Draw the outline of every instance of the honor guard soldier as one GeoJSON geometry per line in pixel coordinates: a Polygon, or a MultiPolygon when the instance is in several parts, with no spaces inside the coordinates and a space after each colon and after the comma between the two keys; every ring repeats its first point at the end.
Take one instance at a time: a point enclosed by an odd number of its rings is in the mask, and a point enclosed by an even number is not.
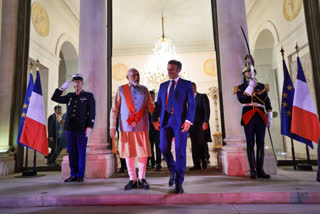
{"type": "Polygon", "coordinates": [[[83,80],[83,76],[80,74],[75,74],[72,76],[72,80],[69,80],[62,85],[61,87],[56,89],[51,99],[56,102],[61,103],[67,104],[67,110],[65,124],[64,129],[65,127],[68,146],[69,164],[71,172],[71,176],[64,182],[83,182],[85,174],[86,153],[87,139],[91,132],[94,125],[95,119],[95,100],[93,94],[89,92],[84,91],[83,88],[84,83],[83,80]],[[72,81],[76,92],[69,93],[65,96],[61,96],[64,91],[70,86],[72,81]]]}
{"type": "MultiPolygon", "coordinates": [[[[242,115],[241,124],[244,128],[247,144],[247,153],[250,170],[250,176],[252,179],[261,178],[270,178],[270,175],[266,174],[263,169],[264,157],[264,143],[266,127],[270,127],[272,122],[272,109],[269,97],[268,96],[269,86],[266,84],[259,83],[256,79],[252,78],[251,67],[250,69],[249,58],[247,55],[246,59],[247,63],[242,72],[244,78],[242,84],[233,88],[233,94],[236,94],[239,101],[243,106],[242,111],[242,115]],[[256,142],[256,158],[254,152],[254,145],[256,142]]],[[[256,71],[254,68],[254,72],[256,75],[256,71]]]]}

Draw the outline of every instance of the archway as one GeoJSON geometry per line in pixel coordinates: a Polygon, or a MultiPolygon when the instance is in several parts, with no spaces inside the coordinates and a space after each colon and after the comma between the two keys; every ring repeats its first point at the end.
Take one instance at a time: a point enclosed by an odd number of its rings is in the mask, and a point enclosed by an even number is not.
{"type": "MultiPolygon", "coordinates": [[[[58,86],[62,85],[65,81],[71,79],[73,74],[78,72],[78,55],[75,48],[71,42],[67,41],[65,42],[64,42],[61,48],[59,55],[60,59],[59,70],[58,86]]],[[[66,91],[71,90],[72,92],[72,87],[71,87],[66,91]]]]}
{"type": "MultiPolygon", "coordinates": [[[[278,160],[283,158],[286,150],[285,146],[283,142],[283,138],[279,131],[281,129],[280,114],[280,110],[279,95],[278,90],[279,86],[277,80],[277,70],[276,63],[273,57],[275,43],[275,39],[271,31],[267,29],[263,29],[258,35],[255,44],[254,49],[254,53],[255,67],[257,71],[257,76],[258,81],[265,84],[269,84],[270,91],[268,92],[274,114],[272,125],[270,129],[275,150],[278,160]]],[[[271,150],[271,144],[270,139],[267,132],[265,142],[266,142],[265,146],[267,150],[271,150]]]]}

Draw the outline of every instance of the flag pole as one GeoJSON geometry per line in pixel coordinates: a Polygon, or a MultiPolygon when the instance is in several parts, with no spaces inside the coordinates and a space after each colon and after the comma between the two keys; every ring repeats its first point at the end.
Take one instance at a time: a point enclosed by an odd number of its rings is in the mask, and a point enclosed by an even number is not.
{"type": "MultiPolygon", "coordinates": [[[[28,147],[26,147],[26,151],[25,160],[25,170],[27,170],[28,166],[28,147]]],[[[24,172],[23,173],[24,175],[24,172]]]]}
{"type": "MultiPolygon", "coordinates": [[[[23,170],[22,176],[35,176],[37,173],[35,168],[35,164],[36,160],[35,162],[36,151],[34,149],[34,157],[33,170],[31,171],[28,170],[28,157],[29,149],[30,148],[26,147],[26,151],[25,166],[25,170],[23,170]]],[[[32,74],[33,63],[31,61],[30,66],[30,73],[32,74]]]]}
{"type": "Polygon", "coordinates": [[[308,146],[306,143],[306,150],[307,158],[307,162],[310,166],[311,164],[310,155],[308,146]]]}
{"type": "MultiPolygon", "coordinates": [[[[295,156],[295,151],[294,146],[293,139],[294,138],[290,137],[291,141],[291,147],[292,157],[293,169],[296,170],[297,168],[297,166],[295,156]]],[[[282,46],[280,51],[282,56],[282,60],[284,61],[284,52],[285,52],[282,46]]]]}
{"type": "MultiPolygon", "coordinates": [[[[26,150],[25,161],[25,168],[24,166],[25,169],[23,171],[22,176],[26,176],[27,175],[26,171],[28,168],[28,154],[29,150],[28,152],[29,148],[27,146],[26,148],[25,152],[26,150]]],[[[32,71],[33,65],[31,61],[30,66],[30,71],[32,74],[32,71]]]]}
{"type": "Polygon", "coordinates": [[[292,155],[293,165],[293,169],[296,170],[297,166],[295,156],[295,152],[293,140],[291,137],[291,143],[292,155]]]}
{"type": "MultiPolygon", "coordinates": [[[[33,167],[33,174],[36,175],[37,175],[36,161],[37,159],[36,150],[34,150],[34,154],[33,167]]],[[[40,67],[40,62],[38,58],[36,61],[36,70],[39,71],[40,67]]]]}
{"type": "MultiPolygon", "coordinates": [[[[306,152],[307,160],[307,164],[298,164],[298,168],[302,170],[308,171],[312,171],[312,166],[310,162],[310,155],[309,151],[308,144],[306,144],[306,152]]],[[[299,56],[299,47],[297,43],[296,42],[295,50],[296,48],[297,59],[299,56]]]]}

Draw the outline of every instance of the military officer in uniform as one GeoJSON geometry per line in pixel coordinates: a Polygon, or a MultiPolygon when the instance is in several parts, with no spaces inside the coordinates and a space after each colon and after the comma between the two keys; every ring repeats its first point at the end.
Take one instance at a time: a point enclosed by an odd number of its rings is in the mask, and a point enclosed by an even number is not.
{"type": "Polygon", "coordinates": [[[87,140],[93,128],[95,120],[95,100],[93,94],[89,92],[84,91],[83,88],[84,83],[83,80],[83,76],[80,74],[75,74],[72,76],[72,80],[69,80],[62,85],[61,87],[56,89],[51,99],[56,102],[61,103],[67,104],[67,110],[64,129],[65,127],[68,146],[69,160],[69,164],[71,172],[71,176],[64,182],[84,182],[85,171],[86,153],[87,140]],[[65,96],[61,96],[64,91],[70,86],[72,81],[76,92],[69,93],[65,96]]]}
{"type": "MultiPolygon", "coordinates": [[[[244,128],[247,144],[247,153],[250,170],[250,176],[252,179],[261,178],[270,178],[270,175],[264,172],[263,168],[264,158],[264,142],[266,127],[271,125],[272,121],[272,109],[269,97],[268,96],[269,86],[266,84],[258,83],[256,79],[252,78],[251,71],[248,59],[249,59],[247,55],[246,59],[247,63],[242,72],[244,78],[242,84],[233,88],[233,94],[236,94],[239,101],[243,106],[242,111],[242,115],[241,124],[244,128]],[[256,157],[254,154],[254,145],[256,142],[256,157]]],[[[256,70],[253,71],[256,73],[256,70]]]]}

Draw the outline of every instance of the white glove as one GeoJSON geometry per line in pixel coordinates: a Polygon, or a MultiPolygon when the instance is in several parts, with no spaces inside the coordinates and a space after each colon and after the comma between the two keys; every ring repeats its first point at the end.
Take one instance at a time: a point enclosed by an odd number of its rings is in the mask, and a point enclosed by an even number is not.
{"type": "Polygon", "coordinates": [[[68,88],[69,88],[70,84],[71,84],[72,80],[69,80],[65,82],[60,88],[63,92],[64,91],[68,88]]]}
{"type": "Polygon", "coordinates": [[[272,123],[273,113],[272,111],[267,113],[268,119],[268,127],[270,127],[272,123]]]}
{"type": "Polygon", "coordinates": [[[249,82],[249,86],[252,86],[254,89],[256,87],[257,83],[255,79],[251,79],[249,82]]]}
{"type": "Polygon", "coordinates": [[[251,79],[249,82],[249,84],[245,91],[245,93],[249,94],[251,96],[253,92],[255,87],[256,87],[257,83],[254,79],[251,79]]]}
{"type": "Polygon", "coordinates": [[[91,135],[92,129],[93,128],[88,127],[87,126],[85,133],[86,137],[89,137],[90,133],[91,135]]]}

